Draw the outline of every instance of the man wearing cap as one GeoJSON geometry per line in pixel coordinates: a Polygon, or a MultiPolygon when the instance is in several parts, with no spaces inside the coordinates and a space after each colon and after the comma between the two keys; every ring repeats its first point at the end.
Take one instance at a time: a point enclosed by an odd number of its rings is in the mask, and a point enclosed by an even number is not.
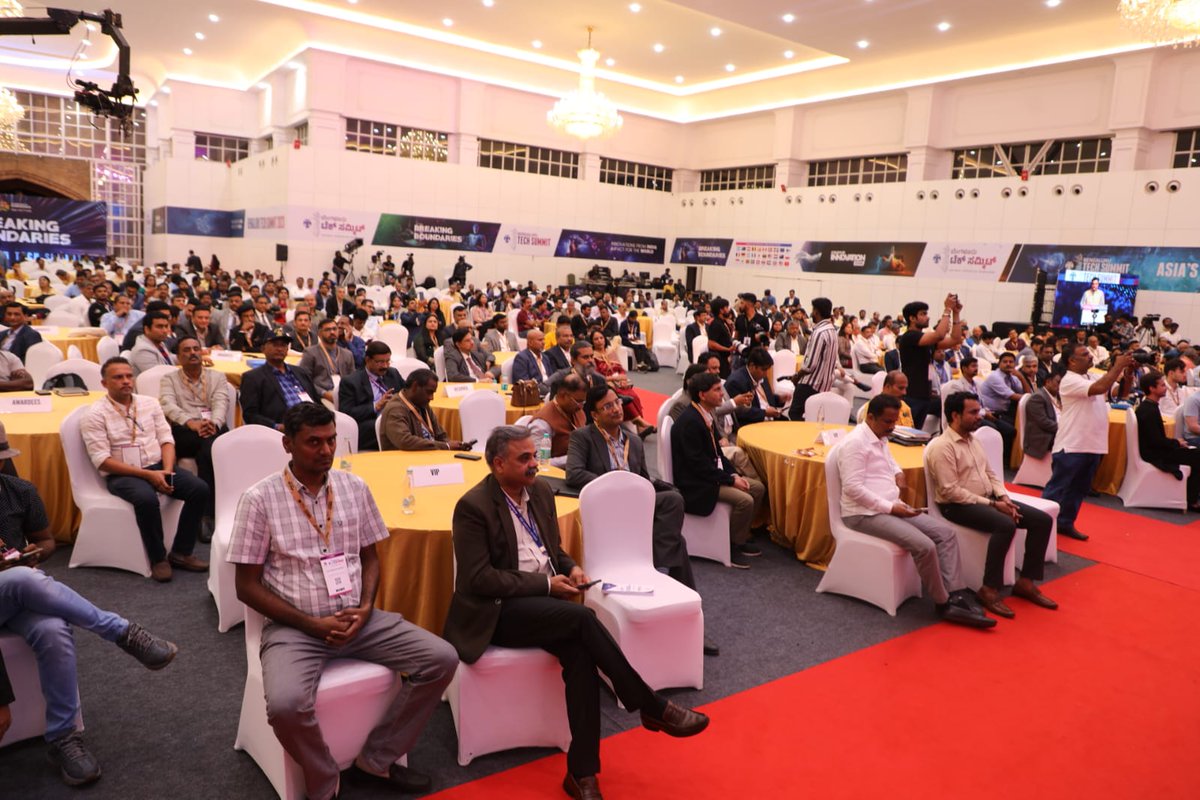
{"type": "Polygon", "coordinates": [[[266,363],[243,374],[240,390],[240,400],[244,423],[262,425],[281,430],[284,411],[300,402],[317,402],[318,394],[310,376],[304,369],[287,364],[285,360],[292,339],[281,326],[269,333],[262,347],[266,363]]]}

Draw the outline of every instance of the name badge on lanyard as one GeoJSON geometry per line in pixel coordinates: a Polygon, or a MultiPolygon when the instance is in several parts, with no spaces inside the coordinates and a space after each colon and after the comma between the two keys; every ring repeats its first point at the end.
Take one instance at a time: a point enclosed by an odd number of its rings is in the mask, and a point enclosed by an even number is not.
{"type": "Polygon", "coordinates": [[[334,598],[351,593],[353,588],[351,583],[347,556],[343,553],[326,554],[319,559],[329,597],[334,598]]]}
{"type": "Polygon", "coordinates": [[[140,446],[136,444],[127,444],[123,445],[118,445],[118,457],[121,462],[125,464],[139,469],[143,467],[142,455],[140,446]]]}

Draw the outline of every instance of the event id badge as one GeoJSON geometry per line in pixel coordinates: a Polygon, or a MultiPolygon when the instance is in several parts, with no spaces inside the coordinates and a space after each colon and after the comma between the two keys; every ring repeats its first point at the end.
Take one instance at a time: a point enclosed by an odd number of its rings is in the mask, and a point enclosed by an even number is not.
{"type": "Polygon", "coordinates": [[[342,596],[351,592],[352,588],[347,558],[343,552],[321,556],[320,563],[323,573],[328,593],[331,598],[342,596]]]}
{"type": "Polygon", "coordinates": [[[200,410],[200,419],[205,422],[211,422],[213,417],[211,409],[205,408],[200,410]]]}
{"type": "Polygon", "coordinates": [[[312,399],[306,391],[299,391],[299,397],[302,402],[309,402],[309,403],[313,402],[312,399]]]}
{"type": "Polygon", "coordinates": [[[132,467],[141,468],[144,466],[142,462],[141,447],[135,444],[118,445],[118,457],[121,462],[132,467]]]}

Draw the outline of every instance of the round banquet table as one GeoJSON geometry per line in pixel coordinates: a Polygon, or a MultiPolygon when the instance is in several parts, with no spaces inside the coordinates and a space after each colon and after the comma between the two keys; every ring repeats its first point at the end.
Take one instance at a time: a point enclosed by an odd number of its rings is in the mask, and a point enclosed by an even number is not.
{"type": "MultiPolygon", "coordinates": [[[[369,484],[391,537],[378,545],[381,571],[376,607],[401,613],[410,621],[440,636],[449,607],[454,585],[454,560],[451,533],[452,516],[458,499],[489,473],[485,462],[455,459],[447,452],[395,452],[361,453],[348,457],[351,470],[369,484]],[[402,493],[396,489],[407,466],[461,464],[465,479],[462,484],[414,489],[415,511],[411,516],[402,512],[402,493]]],[[[578,499],[558,497],[556,503],[561,538],[564,549],[577,561],[582,561],[582,539],[578,499]]],[[[546,475],[564,477],[561,469],[547,468],[546,475]]]]}
{"type": "MultiPolygon", "coordinates": [[[[253,368],[246,362],[250,359],[261,359],[265,357],[260,354],[244,353],[239,361],[230,361],[213,359],[212,369],[225,375],[228,382],[235,388],[240,388],[241,375],[253,368]]],[[[288,364],[298,365],[301,359],[301,353],[289,353],[285,360],[288,364]]]]}
{"type": "MultiPolygon", "coordinates": [[[[1097,492],[1116,496],[1122,484],[1126,468],[1126,433],[1125,428],[1126,410],[1109,408],[1108,440],[1108,452],[1102,459],[1092,482],[1092,488],[1097,492]]],[[[1018,431],[1012,450],[1010,465],[1015,469],[1019,467],[1023,457],[1022,441],[1024,431],[1018,431]]],[[[1174,436],[1174,418],[1163,417],[1167,436],[1174,436]]]]}
{"type": "Polygon", "coordinates": [[[502,365],[514,359],[519,351],[496,351],[491,354],[494,360],[494,364],[498,366],[502,365]]]}
{"type": "MultiPolygon", "coordinates": [[[[438,395],[429,403],[439,423],[446,432],[450,440],[460,440],[462,436],[462,428],[459,413],[459,406],[463,398],[459,397],[452,398],[445,396],[446,382],[438,385],[438,395]]],[[[506,405],[505,423],[510,425],[515,423],[521,416],[537,411],[538,405],[525,408],[513,406],[511,392],[504,394],[506,405]]],[[[481,384],[487,388],[472,389],[472,391],[500,391],[500,383],[481,384]]]]}
{"type": "Polygon", "coordinates": [[[62,353],[65,359],[69,357],[68,350],[71,345],[76,346],[80,351],[84,359],[94,362],[99,362],[97,346],[102,337],[98,335],[77,333],[69,328],[60,328],[53,334],[42,334],[43,340],[54,344],[62,353]]]}
{"type": "MultiPolygon", "coordinates": [[[[85,396],[69,397],[49,395],[54,409],[48,413],[14,413],[5,415],[4,423],[11,447],[21,452],[13,461],[19,476],[34,483],[45,505],[50,522],[50,531],[57,541],[73,542],[81,517],[74,503],[66,460],[61,444],[59,430],[63,421],[70,412],[83,405],[88,405],[104,396],[104,392],[92,392],[85,396]]],[[[5,397],[37,397],[33,392],[6,393],[5,397]]]]}
{"type": "MultiPolygon", "coordinates": [[[[793,550],[798,559],[818,568],[827,566],[836,547],[830,530],[824,455],[830,448],[814,444],[821,427],[817,422],[764,422],[745,426],[739,432],[737,444],[743,448],[767,486],[774,539],[780,544],[793,550]],[[817,456],[801,456],[796,454],[797,449],[815,448],[817,456]]],[[[925,506],[925,486],[922,460],[924,448],[889,444],[892,456],[904,472],[908,489],[901,494],[904,501],[915,507],[925,506]]],[[[824,425],[824,429],[837,428],[851,431],[851,426],[824,425]]]]}

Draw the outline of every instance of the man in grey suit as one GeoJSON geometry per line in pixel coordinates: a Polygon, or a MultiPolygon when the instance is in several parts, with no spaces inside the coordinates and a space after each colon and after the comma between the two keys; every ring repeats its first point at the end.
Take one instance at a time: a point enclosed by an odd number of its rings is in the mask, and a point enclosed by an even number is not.
{"type": "Polygon", "coordinates": [[[322,321],[319,328],[317,343],[305,350],[299,366],[311,376],[313,384],[323,399],[332,403],[334,399],[334,375],[345,378],[353,374],[355,370],[354,358],[349,349],[337,346],[338,326],[336,321],[327,319],[322,321]]]}
{"type": "Polygon", "coordinates": [[[1058,428],[1057,415],[1059,384],[1062,376],[1058,373],[1052,373],[1046,378],[1042,388],[1031,394],[1026,404],[1022,450],[1031,457],[1037,459],[1045,457],[1051,453],[1058,428]]]}
{"type": "Polygon", "coordinates": [[[519,349],[518,340],[515,334],[508,329],[508,319],[506,314],[496,314],[492,321],[492,327],[485,336],[482,345],[485,352],[489,355],[498,351],[506,351],[513,352],[519,349]]]}
{"type": "Polygon", "coordinates": [[[486,356],[476,349],[473,331],[468,327],[456,329],[449,341],[443,346],[447,382],[494,382],[499,376],[499,367],[489,367],[486,356]]]}
{"type": "MultiPolygon", "coordinates": [[[[588,392],[584,408],[594,423],[572,431],[569,439],[565,481],[570,486],[579,490],[593,480],[611,471],[618,470],[631,472],[651,481],[656,491],[653,525],[653,562],[656,568],[667,568],[667,574],[689,588],[696,588],[685,541],[682,535],[684,504],[683,496],[671,484],[651,478],[647,470],[642,440],[622,428],[623,406],[617,394],[607,386],[593,386],[588,392]]],[[[713,656],[719,651],[705,639],[705,653],[713,656]]]]}

